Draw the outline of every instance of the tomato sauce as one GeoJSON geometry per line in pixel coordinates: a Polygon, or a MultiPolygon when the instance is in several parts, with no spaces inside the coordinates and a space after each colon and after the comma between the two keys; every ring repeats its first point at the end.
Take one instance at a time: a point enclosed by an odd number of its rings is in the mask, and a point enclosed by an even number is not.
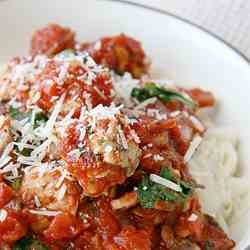
{"type": "MultiPolygon", "coordinates": [[[[193,109],[180,99],[165,101],[158,97],[154,104],[146,104],[142,112],[135,101],[132,107],[119,106],[121,101],[117,100],[111,70],[121,74],[128,72],[136,79],[147,73],[148,63],[140,42],[123,34],[111,37],[104,37],[95,42],[76,44],[74,32],[58,25],[52,24],[34,33],[32,38],[30,51],[32,58],[24,62],[20,58],[11,64],[5,80],[13,87],[20,102],[22,120],[33,121],[30,131],[30,139],[26,137],[25,125],[19,125],[14,108],[6,115],[15,122],[8,122],[8,127],[18,123],[18,128],[1,128],[0,132],[14,138],[11,157],[13,161],[23,160],[19,167],[23,167],[22,171],[16,170],[22,176],[21,187],[7,175],[0,176],[0,248],[29,247],[16,249],[89,250],[182,250],[192,249],[209,250],[231,250],[235,244],[220,227],[212,217],[203,213],[195,189],[200,187],[191,176],[184,158],[195,136],[203,137],[205,130],[196,114],[197,108],[214,106],[215,101],[212,93],[198,89],[178,89],[180,97],[183,92],[191,97],[189,101],[195,104],[193,109]],[[33,78],[23,82],[27,84],[25,91],[18,89],[10,74],[17,64],[22,68],[24,63],[29,73],[35,71],[33,78]],[[33,105],[49,119],[37,122],[36,117],[30,115],[33,105]],[[62,103],[54,122],[50,115],[61,99],[62,103]],[[57,54],[66,49],[75,49],[64,54],[57,54]],[[29,146],[25,156],[21,146],[29,146]],[[37,66],[33,60],[38,60],[44,66],[37,66]],[[45,60],[35,56],[43,53],[45,60]],[[45,155],[36,148],[47,150],[45,155]],[[39,139],[33,143],[32,139],[38,135],[39,139]]],[[[143,89],[143,80],[139,83],[143,89]]]]}

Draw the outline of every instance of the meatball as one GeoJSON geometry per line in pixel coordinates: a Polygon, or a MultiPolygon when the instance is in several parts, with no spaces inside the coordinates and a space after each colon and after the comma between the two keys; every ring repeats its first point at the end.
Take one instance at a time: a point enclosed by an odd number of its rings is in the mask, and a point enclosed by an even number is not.
{"type": "Polygon", "coordinates": [[[85,54],[63,53],[46,61],[44,67],[36,77],[36,83],[30,92],[30,100],[34,100],[34,96],[39,95],[39,97],[36,101],[37,105],[44,110],[48,110],[52,108],[56,101],[65,93],[65,96],[63,108],[62,112],[68,113],[67,112],[75,109],[76,113],[79,113],[82,105],[86,104],[90,108],[99,104],[109,105],[112,100],[111,96],[112,84],[109,73],[104,69],[95,64],[92,58],[91,58],[85,54]]]}
{"type": "Polygon", "coordinates": [[[51,56],[56,54],[66,49],[69,49],[74,47],[75,42],[74,37],[75,37],[75,33],[70,30],[69,28],[65,28],[60,26],[56,24],[49,24],[49,25],[42,29],[38,30],[33,34],[31,42],[30,54],[33,56],[39,54],[45,54],[49,56],[51,56]]]}
{"type": "Polygon", "coordinates": [[[79,182],[86,194],[92,196],[98,196],[116,184],[122,184],[128,176],[132,175],[139,164],[139,161],[141,153],[138,144],[131,135],[131,130],[129,126],[126,122],[125,116],[120,112],[119,107],[109,106],[111,107],[105,107],[99,104],[97,107],[85,113],[82,117],[81,122],[74,122],[66,129],[66,133],[63,133],[60,147],[63,151],[62,154],[68,164],[68,169],[79,182]]]}
{"type": "MultiPolygon", "coordinates": [[[[119,125],[116,120],[110,120],[108,126],[107,130],[98,130],[99,133],[94,133],[89,136],[89,141],[91,150],[97,155],[101,156],[104,162],[114,165],[118,165],[125,169],[126,169],[126,175],[131,176],[134,172],[136,168],[139,164],[140,154],[140,150],[137,144],[131,139],[126,139],[125,137],[126,142],[117,140],[117,136],[123,136],[123,132],[122,129],[119,129],[119,125]],[[120,145],[126,143],[126,145],[120,145]]],[[[121,137],[121,140],[125,139],[121,137]]]]}
{"type": "Polygon", "coordinates": [[[148,65],[145,54],[141,45],[138,41],[134,39],[123,34],[111,37],[105,37],[96,42],[83,44],[80,49],[88,52],[98,64],[103,64],[109,68],[115,70],[119,74],[123,74],[124,72],[128,72],[132,74],[134,78],[139,78],[143,74],[147,72],[148,65]]]}
{"type": "Polygon", "coordinates": [[[49,210],[53,210],[71,213],[71,214],[75,214],[77,210],[80,197],[76,184],[70,180],[65,177],[65,172],[60,168],[53,170],[47,170],[45,165],[40,167],[36,167],[31,170],[30,173],[26,173],[23,179],[20,191],[21,193],[23,202],[30,208],[45,208],[49,210]]]}
{"type": "Polygon", "coordinates": [[[192,242],[189,240],[187,240],[177,239],[175,244],[174,245],[171,249],[174,250],[199,250],[201,249],[197,244],[192,242]]]}

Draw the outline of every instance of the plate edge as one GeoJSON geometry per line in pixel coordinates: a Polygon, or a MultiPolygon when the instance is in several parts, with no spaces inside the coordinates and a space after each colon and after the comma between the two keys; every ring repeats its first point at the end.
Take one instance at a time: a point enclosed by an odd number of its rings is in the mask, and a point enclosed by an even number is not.
{"type": "Polygon", "coordinates": [[[191,21],[185,18],[179,16],[168,11],[157,8],[139,3],[132,2],[127,0],[101,0],[103,1],[110,2],[114,2],[128,5],[133,6],[151,11],[162,15],[166,15],[173,18],[185,23],[196,28],[197,29],[205,33],[216,40],[222,43],[222,44],[230,49],[240,57],[246,63],[250,66],[250,58],[249,58],[245,55],[241,51],[218,35],[207,29],[198,24],[194,23],[191,21]]]}

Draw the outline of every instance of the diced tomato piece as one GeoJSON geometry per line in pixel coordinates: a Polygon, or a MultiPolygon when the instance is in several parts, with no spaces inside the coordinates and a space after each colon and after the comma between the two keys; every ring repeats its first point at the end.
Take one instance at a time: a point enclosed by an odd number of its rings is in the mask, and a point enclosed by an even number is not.
{"type": "Polygon", "coordinates": [[[125,226],[120,233],[116,236],[114,238],[115,243],[123,250],[132,250],[130,249],[137,250],[150,250],[151,248],[151,240],[149,235],[147,231],[143,230],[136,229],[135,227],[131,226],[125,226]]]}
{"type": "Polygon", "coordinates": [[[82,228],[80,220],[74,216],[64,213],[66,214],[60,214],[55,217],[52,221],[49,227],[44,233],[45,236],[53,240],[60,240],[71,239],[75,237],[81,232],[83,228],[82,228]]]}
{"type": "Polygon", "coordinates": [[[103,64],[110,68],[115,70],[118,73],[130,72],[135,78],[139,78],[141,75],[147,71],[148,66],[145,59],[145,54],[142,48],[141,43],[132,38],[122,34],[116,36],[110,37],[106,37],[102,38],[98,41],[93,43],[88,43],[82,44],[80,49],[88,52],[94,59],[98,64],[103,64]]]}
{"type": "Polygon", "coordinates": [[[98,225],[102,233],[106,239],[110,239],[120,231],[120,227],[117,219],[114,212],[111,207],[110,202],[106,201],[108,200],[101,199],[98,203],[99,210],[98,225]]]}
{"type": "Polygon", "coordinates": [[[7,204],[12,198],[13,197],[13,193],[12,189],[8,185],[3,182],[1,182],[0,185],[0,208],[7,204]]]}
{"type": "Polygon", "coordinates": [[[79,80],[79,77],[83,76],[86,72],[84,68],[78,65],[72,65],[67,69],[67,73],[71,76],[69,77],[65,77],[59,85],[55,79],[58,79],[61,65],[60,63],[55,61],[51,60],[46,65],[42,72],[38,75],[36,79],[39,84],[38,87],[40,97],[37,102],[37,105],[41,108],[45,110],[49,110],[55,103],[58,97],[65,94],[65,98],[64,102],[66,106],[74,99],[77,100],[76,108],[80,109],[81,106],[86,104],[87,98],[86,96],[89,96],[89,100],[93,106],[97,106],[99,104],[110,105],[112,101],[111,93],[112,89],[112,82],[110,76],[107,72],[101,72],[97,74],[91,85],[87,84],[82,80],[79,80]]]}
{"type": "Polygon", "coordinates": [[[126,179],[126,175],[124,169],[119,166],[113,165],[106,163],[97,163],[99,164],[88,162],[87,156],[85,159],[81,159],[76,163],[70,163],[68,168],[71,174],[76,177],[84,191],[86,193],[90,196],[98,196],[112,186],[119,184],[123,184],[126,179]]]}
{"type": "MultiPolygon", "coordinates": [[[[103,247],[103,241],[100,234],[94,232],[94,230],[90,231],[92,232],[86,231],[84,232],[75,240],[74,245],[75,248],[72,248],[72,250],[75,249],[94,250],[104,250],[108,248],[106,248],[103,247]]],[[[115,249],[111,248],[109,248],[108,249],[112,250],[116,250],[115,249]]],[[[118,248],[117,250],[119,250],[118,248]]]]}
{"type": "Polygon", "coordinates": [[[211,216],[207,215],[205,215],[204,218],[204,227],[202,235],[199,236],[201,237],[197,240],[201,241],[201,244],[203,247],[203,243],[205,245],[209,242],[212,247],[212,249],[217,250],[224,250],[233,249],[235,245],[234,241],[228,238],[224,231],[223,231],[215,220],[211,216]]]}
{"type": "Polygon", "coordinates": [[[195,89],[187,90],[186,91],[191,97],[193,99],[198,103],[199,107],[209,107],[214,105],[215,103],[215,99],[212,93],[208,91],[204,91],[200,89],[196,88],[195,89]]]}
{"type": "Polygon", "coordinates": [[[4,221],[0,222],[0,241],[7,243],[12,243],[23,237],[26,233],[27,232],[27,228],[26,224],[23,220],[17,213],[10,210],[7,210],[7,216],[4,221]]]}
{"type": "Polygon", "coordinates": [[[72,32],[69,28],[65,28],[60,26],[56,24],[51,24],[39,30],[38,30],[33,34],[31,42],[31,46],[30,51],[31,55],[41,54],[52,55],[56,54],[65,49],[73,48],[75,44],[74,36],[75,36],[74,32],[72,32]]]}

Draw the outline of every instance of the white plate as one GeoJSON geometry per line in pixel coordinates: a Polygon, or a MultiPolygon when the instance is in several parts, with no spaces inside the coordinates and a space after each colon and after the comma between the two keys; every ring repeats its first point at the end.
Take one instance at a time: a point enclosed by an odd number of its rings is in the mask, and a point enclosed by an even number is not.
{"type": "MultiPolygon", "coordinates": [[[[14,55],[18,55],[27,53],[31,35],[34,30],[45,25],[50,22],[55,22],[70,27],[77,32],[78,40],[92,40],[104,35],[110,35],[122,32],[133,36],[142,41],[147,54],[152,58],[153,64],[152,72],[157,77],[172,79],[185,86],[199,86],[213,90],[220,101],[218,123],[225,124],[238,129],[241,140],[242,166],[242,174],[250,175],[250,155],[248,151],[250,147],[250,117],[249,113],[250,101],[250,69],[248,63],[241,56],[221,42],[210,35],[191,25],[169,15],[130,4],[112,1],[102,0],[95,1],[91,0],[77,0],[73,1],[65,0],[45,0],[41,1],[29,0],[1,0],[0,5],[0,64],[14,55]]],[[[250,235],[250,216],[242,218],[237,228],[234,229],[233,236],[239,243],[237,249],[243,250],[250,235]]]]}

